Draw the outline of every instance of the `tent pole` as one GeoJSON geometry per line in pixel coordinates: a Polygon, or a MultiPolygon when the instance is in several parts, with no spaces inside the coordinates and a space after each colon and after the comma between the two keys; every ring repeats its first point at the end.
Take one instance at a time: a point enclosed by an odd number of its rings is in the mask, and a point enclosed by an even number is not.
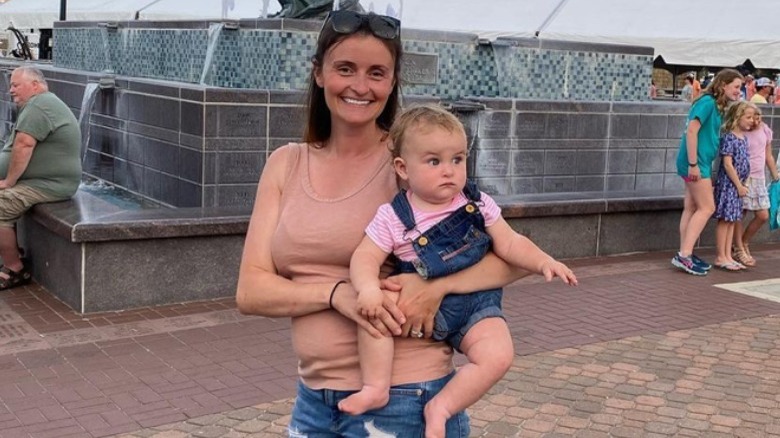
{"type": "Polygon", "coordinates": [[[65,21],[66,19],[67,0],[60,0],[60,4],[59,19],[61,21],[65,21]]]}
{"type": "Polygon", "coordinates": [[[538,37],[540,36],[541,32],[545,30],[566,4],[568,0],[561,0],[559,3],[549,15],[542,23],[539,27],[535,32],[535,36],[538,37]]]}

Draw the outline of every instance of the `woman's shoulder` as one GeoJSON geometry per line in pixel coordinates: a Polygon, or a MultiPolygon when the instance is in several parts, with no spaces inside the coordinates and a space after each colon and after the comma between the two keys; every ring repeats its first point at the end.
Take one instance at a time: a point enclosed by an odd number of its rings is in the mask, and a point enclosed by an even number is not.
{"type": "MultiPolygon", "coordinates": [[[[714,114],[718,115],[717,106],[714,97],[709,94],[704,94],[692,102],[692,105],[689,114],[689,119],[698,118],[703,122],[708,119],[714,114]]],[[[719,124],[716,118],[715,122],[719,124]]]]}
{"type": "Polygon", "coordinates": [[[299,160],[307,145],[304,143],[294,143],[292,142],[279,147],[273,151],[267,159],[263,169],[263,173],[268,173],[286,180],[286,176],[289,175],[295,164],[299,160]]]}
{"type": "Polygon", "coordinates": [[[268,159],[266,165],[274,165],[280,162],[287,162],[291,160],[295,160],[298,156],[300,156],[307,146],[307,143],[300,143],[290,142],[273,150],[268,159]]]}
{"type": "Polygon", "coordinates": [[[717,104],[715,98],[712,94],[706,93],[699,96],[694,102],[694,107],[713,107],[717,104]]]}

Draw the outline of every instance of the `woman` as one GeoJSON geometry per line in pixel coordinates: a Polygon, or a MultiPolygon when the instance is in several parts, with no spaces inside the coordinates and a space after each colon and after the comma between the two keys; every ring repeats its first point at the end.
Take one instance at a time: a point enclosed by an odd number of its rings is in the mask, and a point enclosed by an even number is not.
{"type": "MultiPolygon", "coordinates": [[[[261,177],[246,240],[239,277],[237,304],[242,313],[279,317],[292,317],[292,341],[300,363],[298,393],[289,428],[290,436],[331,436],[364,437],[381,433],[399,437],[423,436],[423,407],[453,375],[452,350],[446,344],[425,339],[408,338],[409,332],[431,334],[433,317],[445,293],[459,293],[502,286],[522,275],[493,256],[452,276],[425,283],[412,273],[386,285],[402,286],[397,307],[391,293],[386,294],[384,308],[372,321],[363,320],[356,312],[356,292],[348,282],[350,258],[380,204],[389,202],[398,190],[389,152],[387,132],[398,108],[400,63],[401,59],[400,22],[390,17],[337,10],[328,16],[319,37],[309,84],[308,119],[303,143],[286,145],[270,155],[261,177]],[[337,403],[361,388],[357,348],[357,324],[378,336],[394,334],[405,336],[396,339],[390,402],[384,407],[356,417],[339,412],[337,403]]],[[[447,437],[467,437],[469,430],[466,414],[456,412],[447,422],[447,437]]]]}
{"type": "Polygon", "coordinates": [[[722,117],[728,104],[739,99],[743,76],[735,70],[725,68],[717,74],[702,95],[694,101],[689,112],[686,131],[682,138],[677,160],[677,172],[685,182],[684,208],[680,219],[680,250],[671,260],[672,265],[692,275],[706,275],[712,266],[692,253],[693,249],[708,220],[715,211],[713,188],[711,176],[712,164],[718,150],[722,117]]]}

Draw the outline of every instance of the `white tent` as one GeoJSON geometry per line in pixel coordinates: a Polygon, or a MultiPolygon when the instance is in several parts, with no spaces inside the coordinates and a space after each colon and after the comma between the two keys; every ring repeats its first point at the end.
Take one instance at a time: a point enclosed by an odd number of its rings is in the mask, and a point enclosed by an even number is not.
{"type": "Polygon", "coordinates": [[[780,0],[761,0],[760,5],[736,0],[456,0],[366,0],[362,3],[373,3],[375,11],[381,13],[389,6],[394,9],[402,8],[402,21],[405,28],[472,31],[483,38],[538,36],[541,40],[559,40],[636,45],[655,48],[655,56],[661,56],[666,63],[674,65],[735,66],[749,59],[755,67],[780,69],[780,27],[764,19],[761,11],[767,11],[768,17],[780,10],[780,0]]]}
{"type": "Polygon", "coordinates": [[[776,11],[780,9],[780,0],[762,0],[760,4],[729,0],[565,0],[559,12],[546,27],[540,29],[539,38],[546,39],[617,43],[654,47],[656,56],[661,56],[668,65],[736,66],[748,59],[758,68],[780,68],[780,51],[777,44],[780,39],[780,27],[764,23],[761,11],[776,11]]]}
{"type": "MultiPolygon", "coordinates": [[[[780,50],[776,47],[780,38],[780,27],[761,20],[760,11],[736,0],[418,0],[360,0],[365,9],[400,16],[405,28],[474,32],[483,38],[494,39],[500,37],[537,37],[543,40],[560,40],[625,44],[653,47],[656,55],[673,65],[735,66],[749,59],[755,67],[780,69],[780,50]]],[[[68,20],[108,21],[131,20],[137,15],[143,20],[258,18],[266,4],[269,15],[280,9],[279,0],[68,0],[68,20]]],[[[21,29],[49,27],[58,19],[60,0],[10,0],[0,7],[0,29],[11,23],[21,29]]],[[[772,12],[780,10],[780,0],[761,0],[761,10],[772,12]]]]}
{"type": "MultiPolygon", "coordinates": [[[[262,0],[67,0],[66,20],[71,21],[118,21],[138,19],[145,20],[191,20],[256,18],[261,15],[264,3],[262,0]]],[[[0,29],[4,29],[11,25],[20,29],[29,29],[52,28],[54,21],[59,20],[60,0],[10,0],[0,6],[0,29]]],[[[280,8],[276,0],[268,0],[268,14],[275,12],[280,8]]]]}

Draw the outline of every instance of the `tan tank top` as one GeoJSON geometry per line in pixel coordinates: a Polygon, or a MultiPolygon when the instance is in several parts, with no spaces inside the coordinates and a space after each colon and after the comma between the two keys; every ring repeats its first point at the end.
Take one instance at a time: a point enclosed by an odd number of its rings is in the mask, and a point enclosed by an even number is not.
{"type": "MultiPolygon", "coordinates": [[[[351,255],[362,239],[364,230],[381,204],[389,202],[397,191],[397,185],[389,154],[367,181],[353,192],[337,199],[326,199],[318,195],[309,178],[308,169],[309,149],[304,144],[289,144],[289,169],[281,200],[279,221],[271,243],[273,261],[280,275],[301,283],[332,282],[349,278],[348,268],[351,255]]],[[[314,389],[357,390],[361,385],[357,348],[357,325],[332,309],[292,319],[292,336],[293,346],[299,360],[299,374],[307,386],[314,389]]],[[[444,343],[407,339],[397,339],[392,381],[393,385],[431,380],[442,377],[452,370],[452,349],[444,343]]]]}

